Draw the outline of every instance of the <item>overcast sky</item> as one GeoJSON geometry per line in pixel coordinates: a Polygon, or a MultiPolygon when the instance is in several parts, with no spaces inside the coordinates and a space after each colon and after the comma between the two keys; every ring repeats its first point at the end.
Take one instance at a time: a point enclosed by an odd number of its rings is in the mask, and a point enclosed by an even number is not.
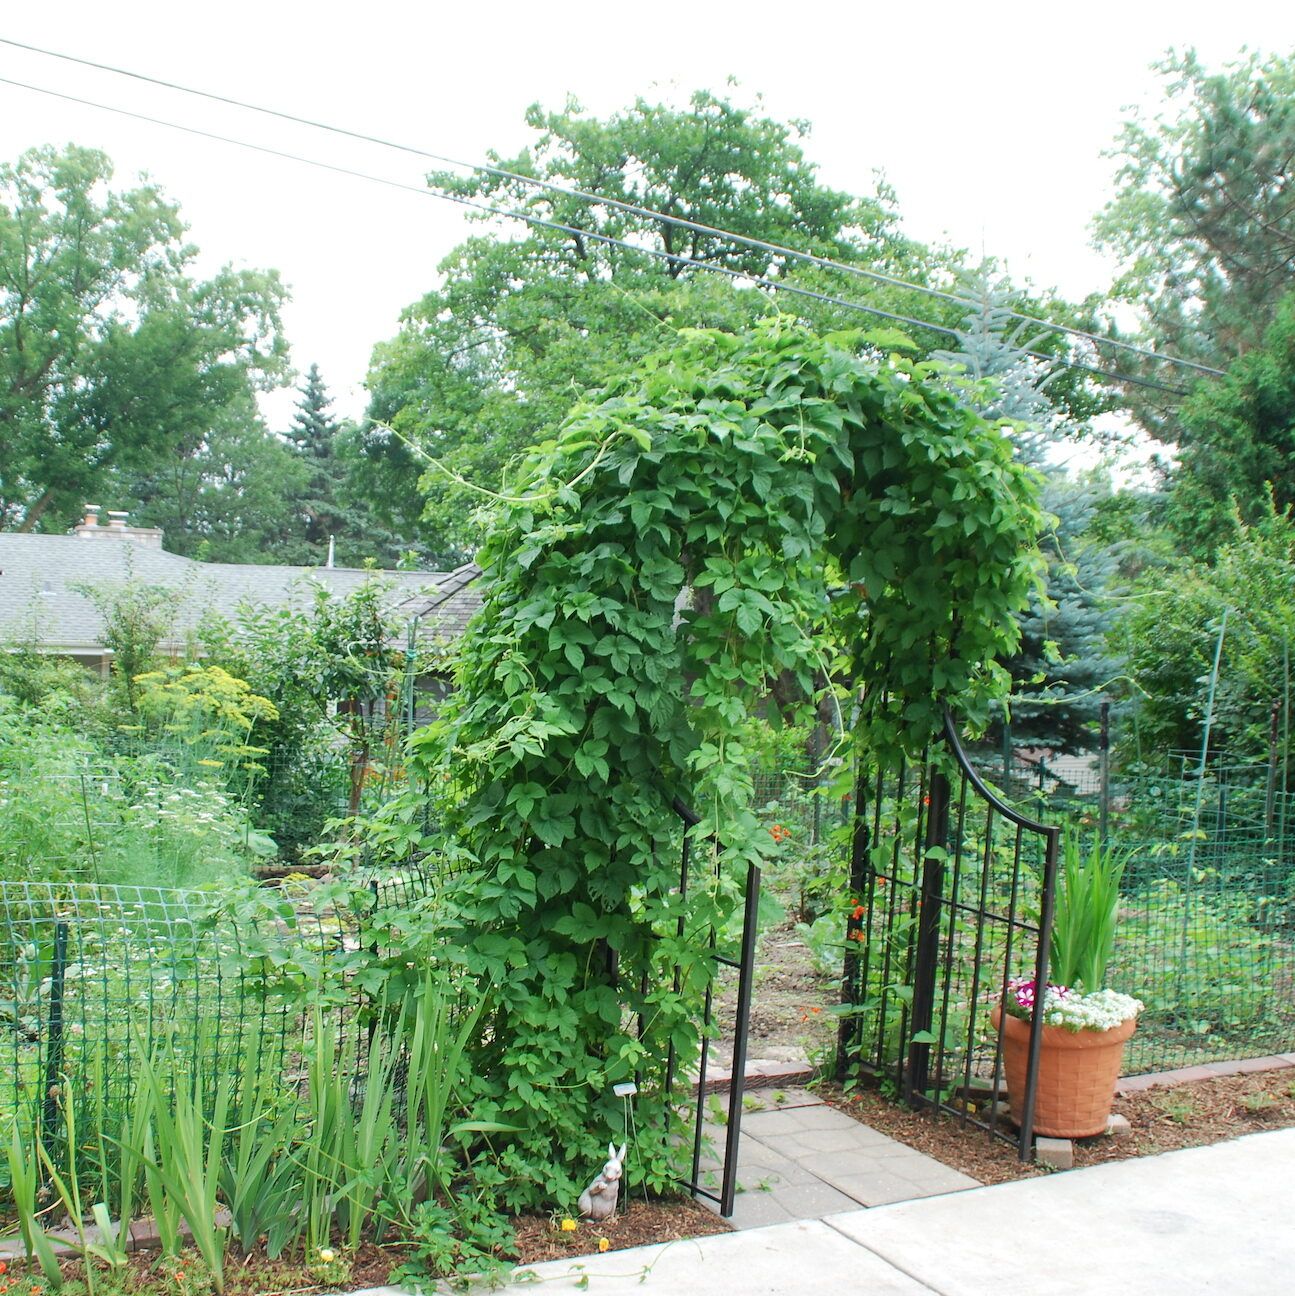
{"type": "MultiPolygon", "coordinates": [[[[1089,246],[1088,223],[1110,194],[1113,164],[1104,157],[1132,103],[1155,104],[1160,90],[1149,65],[1170,47],[1195,46],[1211,67],[1231,61],[1244,45],[1268,53],[1295,50],[1295,7],[1283,2],[1022,4],[830,4],[801,1],[630,6],[370,1],[347,4],[230,0],[218,5],[148,0],[55,0],[0,10],[1,35],[474,161],[492,147],[508,155],[528,141],[522,113],[534,101],[558,107],[570,93],[596,114],[610,113],[639,95],[675,97],[737,77],[739,98],[761,92],[770,115],[813,122],[807,149],[826,184],[865,193],[880,169],[897,190],[906,231],[1005,259],[1012,273],[1078,298],[1109,285],[1111,269],[1089,246]]],[[[37,144],[74,142],[108,151],[122,184],[145,171],[179,203],[208,269],[224,262],[279,268],[294,294],[284,319],[298,370],[318,361],[342,413],[362,413],[364,376],[372,345],[395,331],[400,310],[436,283],[436,265],[470,227],[460,209],[427,197],[324,172],[0,85],[0,159],[37,144]]],[[[0,46],[0,75],[419,185],[427,166],[418,160],[0,46]]],[[[288,395],[271,406],[271,419],[285,426],[292,403],[288,395]]]]}

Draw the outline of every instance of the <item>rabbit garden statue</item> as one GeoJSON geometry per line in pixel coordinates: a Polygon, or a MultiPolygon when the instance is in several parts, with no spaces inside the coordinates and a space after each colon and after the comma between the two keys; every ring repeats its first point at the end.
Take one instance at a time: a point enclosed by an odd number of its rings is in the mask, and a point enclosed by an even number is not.
{"type": "Polygon", "coordinates": [[[622,1174],[622,1164],[627,1150],[623,1143],[618,1152],[613,1142],[608,1144],[608,1160],[600,1173],[580,1196],[578,1202],[579,1210],[582,1216],[597,1221],[608,1219],[615,1214],[622,1174]]]}

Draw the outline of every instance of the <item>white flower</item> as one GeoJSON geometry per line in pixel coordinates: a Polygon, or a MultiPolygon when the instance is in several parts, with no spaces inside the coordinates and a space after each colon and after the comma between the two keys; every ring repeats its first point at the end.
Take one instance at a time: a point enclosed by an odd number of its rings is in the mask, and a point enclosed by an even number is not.
{"type": "Polygon", "coordinates": [[[1144,1009],[1144,1003],[1132,997],[1109,989],[1083,994],[1072,990],[1059,995],[1054,987],[1049,986],[1045,994],[1043,1006],[1045,1023],[1072,1031],[1087,1029],[1104,1031],[1112,1029],[1137,1016],[1144,1009]]]}

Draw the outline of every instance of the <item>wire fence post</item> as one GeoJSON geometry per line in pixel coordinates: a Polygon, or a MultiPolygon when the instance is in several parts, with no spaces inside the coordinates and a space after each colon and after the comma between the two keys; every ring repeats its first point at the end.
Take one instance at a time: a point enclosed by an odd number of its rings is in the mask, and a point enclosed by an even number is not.
{"type": "Polygon", "coordinates": [[[63,1059],[64,1021],[64,997],[69,929],[68,922],[60,920],[55,925],[50,984],[49,1009],[43,1072],[42,1140],[53,1161],[54,1155],[53,1144],[60,1121],[60,1105],[59,1100],[63,1059]]]}
{"type": "Polygon", "coordinates": [[[1273,833],[1278,753],[1278,743],[1281,702],[1274,698],[1270,712],[1267,776],[1265,794],[1264,827],[1265,839],[1272,839],[1273,833]]]}
{"type": "Polygon", "coordinates": [[[1100,782],[1099,795],[1100,839],[1104,847],[1107,843],[1109,834],[1110,794],[1110,702],[1104,699],[1100,705],[1099,776],[1100,782]]]}

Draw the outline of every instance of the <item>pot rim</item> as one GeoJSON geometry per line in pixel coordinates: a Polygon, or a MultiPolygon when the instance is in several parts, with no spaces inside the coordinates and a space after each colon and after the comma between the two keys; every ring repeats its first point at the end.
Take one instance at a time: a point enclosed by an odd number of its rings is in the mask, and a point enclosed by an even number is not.
{"type": "MultiPolygon", "coordinates": [[[[1126,1042],[1136,1030],[1138,1018],[1134,1016],[1113,1027],[1103,1030],[1085,1028],[1075,1031],[1059,1026],[1043,1025],[1042,1044],[1059,1049],[1089,1049],[1115,1046],[1126,1042]]],[[[1003,1036],[1010,1034],[1028,1039],[1033,1023],[1004,1012],[1001,1003],[995,1003],[990,1019],[996,1030],[1001,1029],[1003,1036]]]]}

